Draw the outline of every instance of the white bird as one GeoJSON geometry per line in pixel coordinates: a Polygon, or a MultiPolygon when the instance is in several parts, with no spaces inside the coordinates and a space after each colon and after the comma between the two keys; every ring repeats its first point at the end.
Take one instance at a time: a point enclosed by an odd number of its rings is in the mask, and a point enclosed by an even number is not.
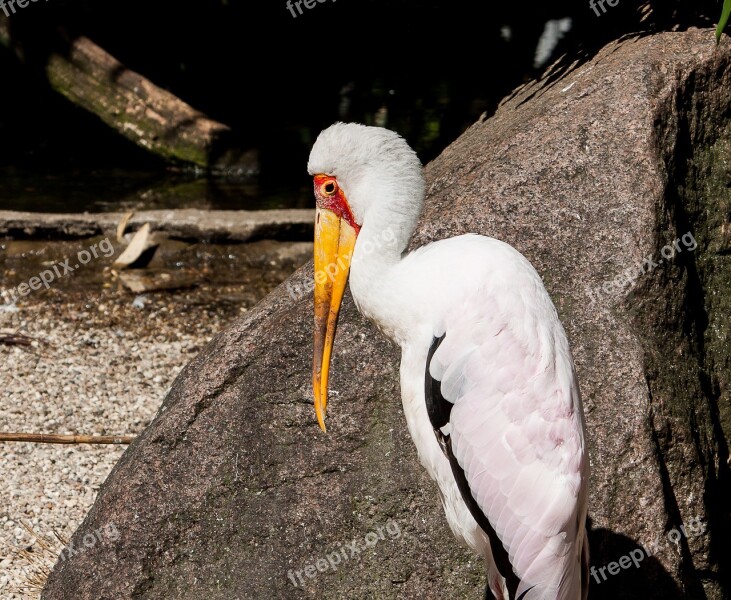
{"type": "Polygon", "coordinates": [[[351,292],[358,309],[401,347],[400,382],[404,412],[421,462],[438,485],[447,520],[455,536],[487,560],[487,598],[517,600],[579,600],[588,594],[588,544],[585,527],[587,513],[589,468],[583,411],[569,344],[553,304],[539,276],[528,260],[510,245],[489,237],[471,234],[438,241],[405,255],[407,245],[422,211],[425,185],[420,161],[404,139],[387,129],[338,123],[321,132],[310,153],[308,171],[313,176],[316,201],[315,250],[315,344],[313,382],[317,419],[324,432],[330,359],[341,301],[349,275],[351,292]]]}

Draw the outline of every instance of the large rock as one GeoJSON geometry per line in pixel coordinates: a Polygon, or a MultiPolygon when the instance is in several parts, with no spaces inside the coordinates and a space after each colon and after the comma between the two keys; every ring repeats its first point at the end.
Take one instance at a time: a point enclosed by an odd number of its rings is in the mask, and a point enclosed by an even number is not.
{"type": "MultiPolygon", "coordinates": [[[[728,592],[729,486],[728,450],[731,359],[728,340],[731,297],[729,164],[731,160],[731,53],[727,44],[716,50],[711,30],[690,30],[615,43],[561,78],[528,86],[504,103],[494,117],[475,125],[428,167],[428,207],[413,245],[464,232],[477,232],[506,240],[524,253],[542,274],[561,315],[573,346],[586,408],[593,471],[590,516],[594,598],[720,598],[728,592]]],[[[73,538],[74,554],[58,562],[43,593],[43,599],[428,598],[480,598],[484,583],[481,562],[459,548],[445,525],[435,488],[419,466],[401,412],[397,379],[398,351],[358,315],[347,297],[336,344],[328,434],[318,431],[311,403],[310,370],[312,303],[309,294],[298,295],[312,275],[311,266],[302,269],[242,320],[215,338],[179,377],[154,421],[125,454],[104,485],[92,510],[73,538]],[[105,526],[120,534],[92,536],[105,526]],[[351,557],[353,539],[362,550],[351,557]]]]}

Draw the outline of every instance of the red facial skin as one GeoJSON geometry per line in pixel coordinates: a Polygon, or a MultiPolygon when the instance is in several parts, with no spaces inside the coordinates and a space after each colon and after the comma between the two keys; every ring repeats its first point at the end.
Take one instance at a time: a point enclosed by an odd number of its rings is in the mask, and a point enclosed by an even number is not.
{"type": "Polygon", "coordinates": [[[313,177],[314,183],[314,190],[317,206],[331,211],[349,223],[358,235],[361,226],[356,223],[346,198],[335,177],[327,175],[317,175],[313,177]]]}

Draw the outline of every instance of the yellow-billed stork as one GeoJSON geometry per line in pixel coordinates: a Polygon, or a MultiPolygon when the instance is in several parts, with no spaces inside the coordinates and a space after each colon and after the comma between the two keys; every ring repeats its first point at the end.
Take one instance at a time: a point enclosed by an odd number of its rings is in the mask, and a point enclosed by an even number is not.
{"type": "Polygon", "coordinates": [[[318,422],[323,431],[328,389],[328,373],[340,306],[349,275],[352,295],[359,310],[402,348],[400,375],[403,409],[421,462],[438,485],[447,520],[456,537],[485,558],[488,570],[486,597],[515,600],[578,600],[587,596],[588,544],[585,527],[588,499],[588,462],[583,411],[569,344],[553,304],[539,276],[527,259],[510,245],[489,237],[470,234],[436,242],[406,254],[407,245],[422,211],[425,187],[421,163],[404,139],[388,129],[338,123],[321,132],[310,153],[308,171],[313,176],[316,201],[315,250],[315,342],[313,368],[314,403],[318,422]]]}

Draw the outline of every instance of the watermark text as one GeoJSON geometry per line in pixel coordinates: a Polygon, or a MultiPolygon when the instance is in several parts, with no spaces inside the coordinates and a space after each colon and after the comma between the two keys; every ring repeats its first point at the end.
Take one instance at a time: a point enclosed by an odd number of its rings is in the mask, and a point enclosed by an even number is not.
{"type": "Polygon", "coordinates": [[[114,249],[109,239],[106,238],[100,242],[78,252],[76,256],[76,261],[74,265],[70,265],[72,258],[54,264],[48,269],[43,271],[36,276],[31,277],[27,282],[21,283],[17,287],[0,291],[0,295],[9,306],[15,304],[19,298],[28,296],[32,291],[36,291],[44,287],[48,290],[54,281],[74,272],[78,268],[101,256],[108,257],[114,255],[114,249]]]}
{"type": "Polygon", "coordinates": [[[684,251],[691,252],[697,248],[697,243],[692,233],[688,232],[665,246],[660,251],[660,259],[651,254],[644,258],[641,263],[631,266],[620,273],[613,279],[601,285],[589,290],[589,295],[592,305],[600,295],[609,295],[615,292],[621,292],[624,288],[633,284],[640,276],[651,272],[666,261],[670,261],[676,255],[684,251]]]}
{"type": "Polygon", "coordinates": [[[300,569],[288,571],[287,576],[295,587],[305,586],[305,580],[303,576],[312,579],[319,573],[331,570],[335,571],[350,560],[358,560],[363,552],[368,551],[382,541],[387,539],[386,533],[390,539],[396,539],[400,537],[401,531],[397,521],[390,520],[383,526],[378,526],[375,530],[366,534],[363,539],[354,539],[349,542],[338,543],[338,547],[324,557],[312,559],[300,569]]]}

